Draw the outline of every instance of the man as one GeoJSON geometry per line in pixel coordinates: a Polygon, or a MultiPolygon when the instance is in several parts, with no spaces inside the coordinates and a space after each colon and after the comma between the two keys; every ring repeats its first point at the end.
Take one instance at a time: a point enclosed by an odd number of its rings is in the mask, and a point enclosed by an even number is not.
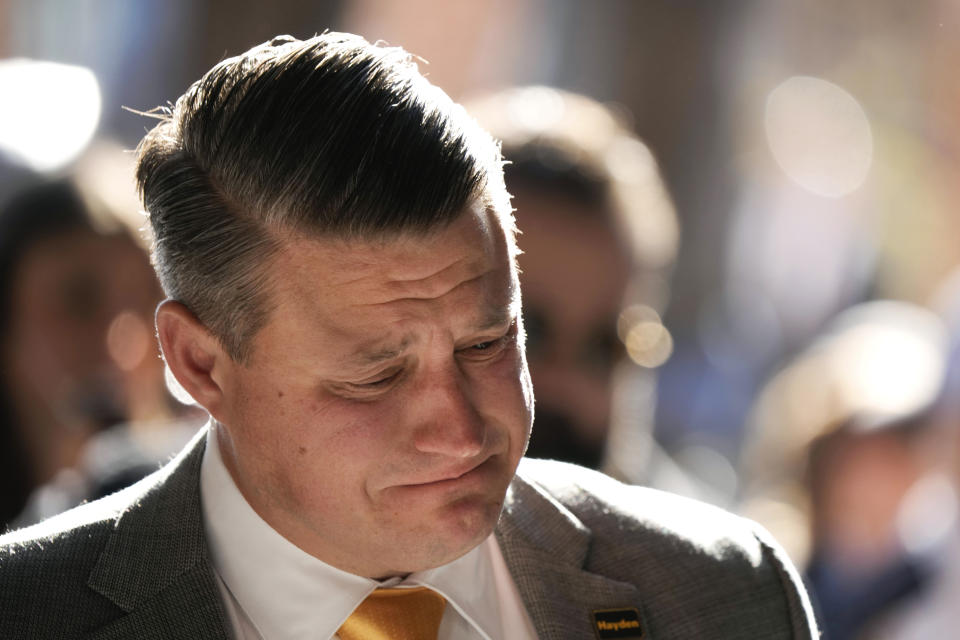
{"type": "Polygon", "coordinates": [[[157,329],[166,362],[181,386],[211,414],[210,426],[166,467],[127,490],[3,538],[0,558],[0,636],[40,638],[520,638],[644,637],[807,638],[813,634],[809,605],[792,568],[760,528],[717,510],[618,483],[577,467],[547,462],[519,464],[527,440],[534,404],[524,354],[512,224],[497,147],[463,112],[418,74],[407,54],[343,34],[328,33],[303,42],[283,37],[219,64],[191,88],[140,146],[138,179],[153,231],[156,268],[169,299],[157,311],[157,329]],[[403,635],[416,623],[430,628],[417,635],[403,635]]]}

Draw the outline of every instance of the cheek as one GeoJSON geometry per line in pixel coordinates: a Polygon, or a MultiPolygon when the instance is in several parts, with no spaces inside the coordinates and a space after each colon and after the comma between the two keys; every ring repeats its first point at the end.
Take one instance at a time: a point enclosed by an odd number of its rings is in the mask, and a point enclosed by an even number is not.
{"type": "Polygon", "coordinates": [[[502,425],[510,433],[515,445],[522,446],[526,441],[532,422],[534,395],[531,380],[523,352],[518,349],[509,357],[496,364],[493,369],[480,377],[478,384],[482,394],[482,404],[484,412],[492,418],[495,423],[502,425]]]}
{"type": "Polygon", "coordinates": [[[337,398],[324,398],[312,393],[276,392],[266,398],[271,400],[270,405],[259,404],[261,400],[250,398],[249,405],[259,408],[260,415],[257,421],[260,426],[269,425],[270,434],[262,444],[266,450],[254,451],[256,455],[268,457],[276,475],[302,501],[340,494],[353,495],[363,490],[367,478],[381,466],[390,451],[395,451],[397,446],[390,437],[395,430],[391,427],[398,413],[383,404],[350,403],[337,398]]]}
{"type": "Polygon", "coordinates": [[[233,400],[217,415],[229,434],[241,477],[250,478],[255,485],[250,488],[273,500],[290,501],[290,496],[300,491],[295,486],[312,449],[306,442],[309,431],[306,427],[311,422],[303,410],[304,405],[282,380],[276,381],[269,376],[251,376],[241,375],[230,388],[225,390],[224,397],[233,400]]]}
{"type": "Polygon", "coordinates": [[[403,465],[402,445],[392,435],[398,431],[399,409],[381,405],[349,403],[335,400],[325,403],[307,403],[302,411],[295,412],[301,420],[290,426],[291,435],[289,442],[281,443],[285,448],[279,473],[283,474],[288,501],[302,511],[321,515],[324,519],[349,521],[379,509],[375,489],[378,479],[403,465]]]}

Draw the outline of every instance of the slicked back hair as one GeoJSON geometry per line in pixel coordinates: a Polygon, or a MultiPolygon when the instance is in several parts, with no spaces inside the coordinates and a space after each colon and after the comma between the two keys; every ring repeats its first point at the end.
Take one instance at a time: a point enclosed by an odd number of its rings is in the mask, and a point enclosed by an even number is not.
{"type": "Polygon", "coordinates": [[[290,236],[375,241],[406,233],[426,233],[446,226],[476,200],[507,218],[510,214],[498,146],[465,112],[419,73],[409,54],[400,49],[372,45],[357,35],[326,33],[304,41],[282,36],[217,65],[187,91],[139,145],[136,177],[152,230],[154,264],[167,296],[186,304],[238,363],[248,360],[253,335],[267,322],[269,286],[266,266],[290,236]]]}

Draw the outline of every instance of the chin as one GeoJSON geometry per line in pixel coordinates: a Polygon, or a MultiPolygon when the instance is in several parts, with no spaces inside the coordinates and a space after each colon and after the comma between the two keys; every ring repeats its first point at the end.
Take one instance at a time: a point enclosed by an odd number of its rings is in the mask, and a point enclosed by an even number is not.
{"type": "Polygon", "coordinates": [[[465,553],[481,542],[493,532],[500,515],[502,506],[502,502],[489,502],[451,505],[451,511],[448,515],[449,521],[441,528],[448,531],[451,541],[462,541],[463,553],[465,553]]]}
{"type": "Polygon", "coordinates": [[[493,532],[500,514],[501,503],[468,503],[463,500],[460,504],[449,505],[440,518],[434,520],[431,528],[414,534],[412,542],[419,550],[416,561],[409,566],[406,573],[434,568],[452,561],[464,555],[479,545],[493,532]]]}

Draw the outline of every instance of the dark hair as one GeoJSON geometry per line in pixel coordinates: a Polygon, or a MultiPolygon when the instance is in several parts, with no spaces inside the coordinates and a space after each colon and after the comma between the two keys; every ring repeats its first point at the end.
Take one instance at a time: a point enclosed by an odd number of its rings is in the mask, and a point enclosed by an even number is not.
{"type": "Polygon", "coordinates": [[[489,136],[441,91],[428,83],[403,49],[376,46],[350,34],[326,33],[303,42],[283,35],[217,65],[189,89],[140,145],[137,179],[153,232],[155,267],[167,295],[185,304],[220,341],[233,358],[243,363],[249,355],[251,338],[267,319],[266,265],[288,234],[370,239],[439,228],[454,219],[476,198],[505,215],[508,208],[498,148],[489,136]]]}

